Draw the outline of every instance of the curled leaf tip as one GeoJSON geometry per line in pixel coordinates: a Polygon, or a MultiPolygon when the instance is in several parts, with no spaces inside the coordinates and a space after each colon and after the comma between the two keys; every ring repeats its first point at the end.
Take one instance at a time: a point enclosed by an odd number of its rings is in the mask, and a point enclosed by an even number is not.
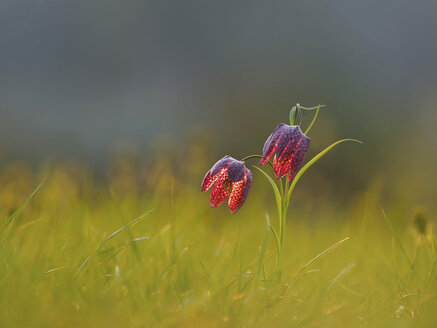
{"type": "Polygon", "coordinates": [[[340,141],[351,141],[356,142],[362,144],[364,144],[364,142],[356,139],[344,139],[340,141]]]}
{"type": "Polygon", "coordinates": [[[313,107],[309,107],[299,106],[300,109],[307,110],[316,110],[324,107],[328,107],[326,105],[320,104],[318,105],[313,107]]]}

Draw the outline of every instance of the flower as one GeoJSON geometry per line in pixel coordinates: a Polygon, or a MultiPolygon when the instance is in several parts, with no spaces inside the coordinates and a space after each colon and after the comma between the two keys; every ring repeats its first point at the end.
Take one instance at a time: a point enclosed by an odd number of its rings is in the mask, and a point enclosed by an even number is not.
{"type": "Polygon", "coordinates": [[[237,160],[229,156],[225,156],[214,165],[206,174],[202,182],[201,189],[202,193],[206,191],[214,185],[210,198],[210,207],[218,207],[229,195],[228,205],[232,213],[234,213],[242,206],[248,195],[253,179],[252,172],[245,167],[245,163],[237,160]]]}
{"type": "Polygon", "coordinates": [[[276,178],[280,178],[289,173],[289,181],[291,182],[303,163],[305,156],[309,146],[310,140],[301,130],[299,126],[293,124],[292,126],[281,123],[275,129],[265,142],[263,149],[263,155],[259,165],[265,165],[269,160],[275,151],[276,153],[273,160],[273,166],[276,178]]]}

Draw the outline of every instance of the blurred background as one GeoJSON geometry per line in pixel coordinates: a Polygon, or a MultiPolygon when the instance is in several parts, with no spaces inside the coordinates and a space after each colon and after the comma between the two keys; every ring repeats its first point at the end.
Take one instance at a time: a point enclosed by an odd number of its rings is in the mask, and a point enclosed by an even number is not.
{"type": "MultiPolygon", "coordinates": [[[[437,33],[437,0],[220,1],[114,0],[0,0],[0,327],[276,327],[385,327],[436,326],[437,290],[437,258],[435,232],[437,228],[437,33]],[[266,139],[279,123],[288,121],[289,110],[298,102],[307,107],[326,104],[309,134],[311,142],[307,160],[338,139],[351,138],[362,140],[365,144],[343,143],[307,171],[293,192],[287,218],[283,261],[277,261],[275,239],[265,221],[269,216],[272,227],[279,228],[271,185],[253,168],[254,180],[247,202],[232,216],[226,203],[211,210],[208,193],[199,192],[203,176],[217,160],[228,154],[238,159],[261,152],[266,139]],[[154,213],[132,221],[153,208],[154,213]],[[388,214],[385,221],[380,207],[388,214]]],[[[303,114],[303,129],[311,122],[313,112],[303,114]]],[[[259,161],[247,161],[249,169],[259,161]]]]}
{"type": "MultiPolygon", "coordinates": [[[[175,163],[198,162],[192,178],[199,184],[204,173],[216,160],[226,154],[239,158],[252,153],[260,153],[265,139],[279,122],[287,122],[289,109],[297,102],[305,106],[327,104],[310,135],[312,142],[310,154],[314,154],[337,139],[347,137],[363,140],[365,145],[344,145],[315,168],[306,183],[320,197],[330,191],[346,198],[375,184],[396,198],[401,191],[407,205],[419,203],[434,207],[436,174],[435,169],[437,138],[435,133],[437,96],[437,4],[434,0],[406,1],[318,1],[314,2],[270,1],[120,1],[104,0],[52,1],[3,0],[0,4],[0,163],[4,167],[16,162],[34,167],[52,161],[73,161],[99,172],[110,172],[114,158],[129,157],[144,159],[143,168],[158,156],[176,157],[175,163]],[[192,154],[206,154],[204,161],[192,154]],[[195,152],[197,145],[205,151],[195,152]]],[[[304,119],[304,126],[312,120],[308,114],[304,119]]]]}

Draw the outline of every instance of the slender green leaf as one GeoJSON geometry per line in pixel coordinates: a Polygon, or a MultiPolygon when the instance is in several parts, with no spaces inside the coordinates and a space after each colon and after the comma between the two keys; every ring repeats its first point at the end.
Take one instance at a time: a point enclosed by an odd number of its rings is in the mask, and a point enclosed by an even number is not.
{"type": "Polygon", "coordinates": [[[313,165],[325,155],[332,149],[339,144],[344,142],[349,141],[360,143],[362,144],[362,142],[358,140],[354,139],[344,139],[336,142],[332,144],[326,148],[310,160],[306,165],[302,167],[296,175],[288,191],[287,196],[287,202],[288,202],[291,196],[291,194],[296,184],[304,173],[313,165]]]}
{"type": "Polygon", "coordinates": [[[276,204],[279,217],[281,217],[282,213],[282,205],[281,207],[282,201],[281,194],[278,188],[278,187],[274,181],[265,171],[258,167],[254,166],[254,167],[262,173],[267,179],[271,185],[273,189],[275,196],[276,204]]]}

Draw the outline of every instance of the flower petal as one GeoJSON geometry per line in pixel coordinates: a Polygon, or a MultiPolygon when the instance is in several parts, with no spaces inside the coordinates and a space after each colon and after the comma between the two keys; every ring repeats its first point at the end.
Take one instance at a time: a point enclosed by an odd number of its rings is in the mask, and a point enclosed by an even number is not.
{"type": "Polygon", "coordinates": [[[231,184],[228,179],[227,169],[223,168],[218,174],[218,178],[212,190],[210,198],[210,205],[211,207],[215,207],[219,205],[229,196],[231,184]]]}
{"type": "Polygon", "coordinates": [[[276,153],[273,160],[273,168],[275,173],[275,177],[278,179],[282,177],[281,172],[283,171],[283,167],[286,163],[286,161],[282,160],[283,161],[278,161],[276,153]]]}
{"type": "Polygon", "coordinates": [[[287,126],[284,130],[279,140],[276,150],[276,155],[279,162],[282,158],[282,154],[288,149],[286,148],[292,147],[293,149],[293,145],[297,143],[298,139],[296,138],[295,137],[295,131],[296,131],[298,127],[296,126],[287,126]]]}
{"type": "Polygon", "coordinates": [[[228,203],[229,208],[233,214],[234,213],[243,205],[242,198],[244,192],[245,180],[245,179],[240,180],[240,181],[232,183],[232,191],[229,198],[228,203]]]}
{"type": "Polygon", "coordinates": [[[300,169],[305,158],[308,148],[309,148],[310,140],[307,136],[303,135],[303,136],[291,157],[291,167],[290,171],[289,180],[291,182],[297,173],[300,169]]]}
{"type": "Polygon", "coordinates": [[[282,177],[289,173],[289,181],[291,182],[301,166],[305,157],[307,150],[309,146],[309,138],[303,135],[296,146],[293,152],[287,160],[283,160],[281,167],[279,170],[278,175],[282,177]]]}
{"type": "Polygon", "coordinates": [[[246,171],[245,163],[237,160],[233,160],[235,161],[230,162],[227,169],[229,180],[232,182],[237,182],[241,180],[245,177],[246,171]]]}
{"type": "Polygon", "coordinates": [[[287,126],[286,124],[282,123],[277,126],[273,132],[268,138],[265,143],[263,149],[263,156],[260,162],[260,166],[266,164],[276,149],[279,140],[284,130],[287,126]]]}
{"type": "Polygon", "coordinates": [[[207,172],[202,182],[201,187],[201,191],[204,192],[208,190],[216,181],[218,179],[218,175],[216,175],[213,177],[211,177],[211,173],[210,175],[211,170],[207,172]]]}
{"type": "Polygon", "coordinates": [[[253,178],[251,170],[246,170],[246,173],[243,179],[239,181],[232,184],[232,191],[230,196],[228,202],[229,207],[232,213],[234,213],[242,206],[246,199],[252,183],[253,178]]]}
{"type": "Polygon", "coordinates": [[[227,165],[230,161],[234,160],[236,159],[234,159],[228,155],[227,155],[214,164],[210,171],[212,173],[210,173],[212,177],[216,175],[221,169],[227,165]]]}
{"type": "Polygon", "coordinates": [[[290,173],[289,181],[291,181],[301,166],[305,157],[307,150],[309,146],[310,139],[305,135],[301,131],[300,127],[295,126],[295,128],[286,132],[281,136],[280,145],[278,145],[275,156],[273,162],[273,166],[275,173],[276,178],[280,178],[290,173]],[[284,147],[281,143],[286,137],[288,140],[288,142],[284,147]]]}
{"type": "Polygon", "coordinates": [[[296,146],[299,141],[304,135],[301,130],[299,126],[295,126],[295,127],[292,131],[287,144],[284,149],[280,152],[279,144],[276,152],[279,161],[284,160],[288,160],[291,155],[295,149],[296,146]]]}
{"type": "Polygon", "coordinates": [[[247,180],[244,189],[243,197],[242,202],[244,203],[247,198],[249,192],[252,184],[253,179],[253,175],[251,171],[248,168],[247,171],[247,180]]]}

